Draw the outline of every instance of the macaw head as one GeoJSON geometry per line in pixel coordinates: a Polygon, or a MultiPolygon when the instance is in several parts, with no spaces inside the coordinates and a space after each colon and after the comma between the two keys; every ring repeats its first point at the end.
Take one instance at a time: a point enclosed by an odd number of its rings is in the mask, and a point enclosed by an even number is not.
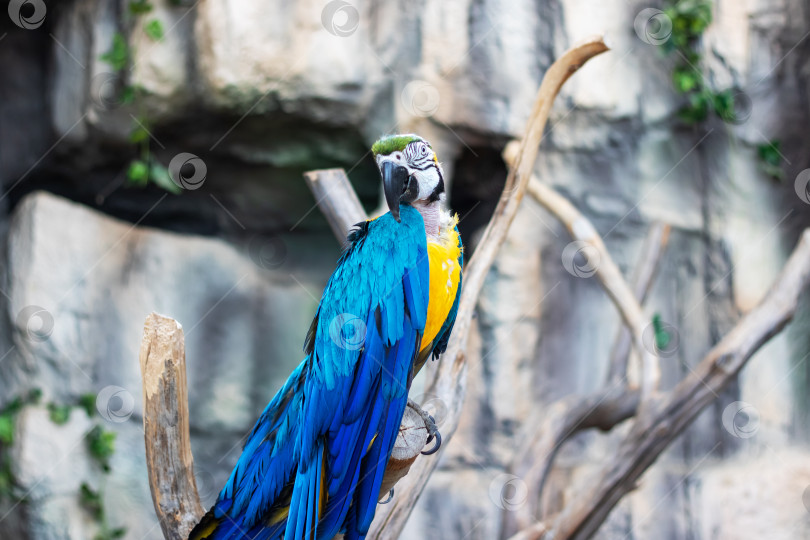
{"type": "Polygon", "coordinates": [[[393,217],[399,222],[399,204],[432,203],[443,200],[445,188],[442,170],[435,153],[429,143],[417,135],[406,134],[382,137],[371,147],[382,177],[386,202],[393,217]]]}

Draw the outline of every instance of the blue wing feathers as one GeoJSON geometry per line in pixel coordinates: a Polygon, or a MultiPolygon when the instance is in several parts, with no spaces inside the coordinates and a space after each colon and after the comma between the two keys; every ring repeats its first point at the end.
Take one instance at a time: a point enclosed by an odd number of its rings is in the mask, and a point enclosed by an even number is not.
{"type": "MultiPolygon", "coordinates": [[[[331,538],[340,531],[348,538],[364,538],[374,516],[383,474],[398,432],[427,315],[429,284],[429,267],[423,220],[414,208],[402,206],[399,224],[388,214],[360,225],[348,236],[352,244],[341,256],[338,266],[329,281],[305,341],[305,358],[261,415],[244,446],[244,450],[210,514],[192,531],[191,539],[234,539],[246,536],[258,540],[331,538]]],[[[437,344],[449,333],[446,322],[437,338],[437,344]]]]}

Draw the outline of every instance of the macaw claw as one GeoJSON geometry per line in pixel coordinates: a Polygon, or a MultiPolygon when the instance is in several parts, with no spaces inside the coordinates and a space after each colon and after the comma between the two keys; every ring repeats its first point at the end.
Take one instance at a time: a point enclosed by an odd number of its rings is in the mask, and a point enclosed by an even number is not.
{"type": "Polygon", "coordinates": [[[394,494],[394,488],[391,488],[388,495],[388,498],[383,501],[380,501],[379,504],[386,504],[390,502],[393,498],[394,494]]]}
{"type": "Polygon", "coordinates": [[[424,422],[428,432],[427,444],[434,440],[436,441],[433,447],[428,450],[424,450],[420,453],[423,455],[431,455],[435,453],[440,449],[442,442],[441,435],[436,425],[435,419],[412,400],[409,397],[408,402],[408,406],[410,407],[420,415],[424,422]]]}
{"type": "MultiPolygon", "coordinates": [[[[434,422],[432,425],[434,431],[433,434],[430,434],[426,442],[426,443],[430,443],[435,437],[436,442],[432,448],[428,450],[424,450],[420,453],[423,455],[431,455],[437,452],[441,446],[442,442],[441,434],[436,427],[434,422]]],[[[428,426],[429,434],[431,426],[428,426]]],[[[432,421],[433,419],[431,416],[430,418],[432,421]]]]}

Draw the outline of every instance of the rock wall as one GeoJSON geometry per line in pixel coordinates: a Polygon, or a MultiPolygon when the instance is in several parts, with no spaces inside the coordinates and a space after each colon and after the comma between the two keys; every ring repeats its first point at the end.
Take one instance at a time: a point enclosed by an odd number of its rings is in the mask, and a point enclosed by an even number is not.
{"type": "MultiPolygon", "coordinates": [[[[40,27],[25,29],[4,19],[0,32],[0,61],[10,75],[0,80],[0,182],[3,186],[4,290],[0,323],[0,403],[39,387],[42,400],[19,414],[11,464],[24,504],[4,503],[0,517],[0,537],[91,538],[99,526],[77,503],[81,482],[103,489],[109,524],[127,527],[127,538],[160,538],[145,476],[137,354],[143,320],[151,310],[173,316],[184,325],[187,341],[193,450],[201,496],[210,504],[236,460],[246,431],[301,356],[301,341],[340,249],[301,179],[301,171],[344,166],[369,210],[378,201],[377,180],[367,147],[382,132],[415,131],[432,140],[452,181],[451,202],[462,217],[462,233],[471,252],[505,175],[498,151],[521,131],[544,70],[570,45],[594,33],[605,33],[613,51],[594,60],[568,82],[554,108],[535,173],[563,193],[591,219],[625,273],[631,272],[649,223],[660,219],[673,225],[670,243],[647,307],[678,331],[676,352],[662,361],[664,389],[673,386],[769,287],[803,227],[810,224],[810,207],[795,191],[794,179],[809,166],[805,128],[809,120],[810,8],[801,0],[718,1],[704,41],[710,83],[739,89],[740,123],[712,121],[687,129],[674,116],[681,104],[670,83],[673,60],[633,29],[644,3],[613,0],[422,1],[408,3],[256,0],[157,1],[148,17],[130,17],[126,2],[75,0],[48,5],[40,27]],[[165,166],[182,151],[199,156],[208,171],[202,188],[173,196],[152,185],[142,189],[126,186],[126,170],[136,151],[129,140],[134,119],[149,117],[150,149],[165,166]],[[71,404],[86,393],[95,394],[102,425],[118,434],[110,474],[104,474],[86,452],[85,436],[95,422],[76,410],[61,427],[50,423],[45,403],[71,404]],[[756,145],[779,138],[785,181],[775,182],[761,171],[756,145]],[[100,60],[120,31],[133,51],[124,78],[100,60]],[[125,80],[144,89],[136,104],[123,103],[117,91],[125,80]],[[153,19],[161,20],[165,38],[154,42],[143,29],[153,19]]],[[[564,230],[532,200],[525,200],[480,298],[470,354],[470,379],[464,419],[401,537],[496,539],[506,512],[520,504],[521,480],[503,476],[517,441],[531,426],[527,420],[563,395],[595,389],[603,379],[619,317],[596,282],[570,274],[561,253],[570,242],[564,230]]],[[[598,538],[804,538],[810,534],[807,303],[786,333],[773,340],[661,458],[603,525],[598,538]]],[[[549,508],[558,509],[612,453],[616,437],[583,433],[563,447],[547,493],[549,508]]]]}

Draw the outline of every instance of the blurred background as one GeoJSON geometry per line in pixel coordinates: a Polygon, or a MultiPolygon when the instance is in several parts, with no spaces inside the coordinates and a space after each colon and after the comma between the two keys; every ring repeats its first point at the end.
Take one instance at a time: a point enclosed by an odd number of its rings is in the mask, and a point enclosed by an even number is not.
{"type": "MultiPolygon", "coordinates": [[[[251,424],[302,356],[303,337],[341,250],[301,176],[308,169],[343,167],[370,213],[380,202],[378,175],[368,149],[382,133],[415,132],[430,140],[442,161],[468,256],[494,208],[507,172],[500,151],[522,131],[544,71],[566,48],[594,34],[604,34],[612,50],[591,61],[567,83],[554,106],[535,170],[591,219],[626,276],[631,274],[647,229],[656,219],[672,225],[671,239],[646,309],[666,323],[672,342],[662,362],[663,388],[672,388],[767,290],[810,218],[810,5],[804,0],[663,0],[426,0],[399,3],[376,0],[11,0],[0,18],[0,268],[0,537],[17,539],[160,538],[146,477],[138,354],[144,318],[153,310],[176,318],[185,329],[193,451],[197,481],[205,506],[211,504],[237,458],[251,424]]],[[[597,283],[561,259],[570,237],[555,220],[527,196],[485,284],[474,323],[466,413],[401,538],[496,539],[522,480],[503,476],[529,416],[563,396],[599,387],[620,318],[597,283]]],[[[806,294],[796,320],[752,359],[742,373],[648,471],[637,489],[614,510],[596,537],[606,539],[810,538],[809,305],[806,294]]],[[[557,506],[610,455],[616,438],[583,432],[563,448],[545,495],[557,506]]],[[[443,404],[432,403],[440,424],[443,404]]]]}

